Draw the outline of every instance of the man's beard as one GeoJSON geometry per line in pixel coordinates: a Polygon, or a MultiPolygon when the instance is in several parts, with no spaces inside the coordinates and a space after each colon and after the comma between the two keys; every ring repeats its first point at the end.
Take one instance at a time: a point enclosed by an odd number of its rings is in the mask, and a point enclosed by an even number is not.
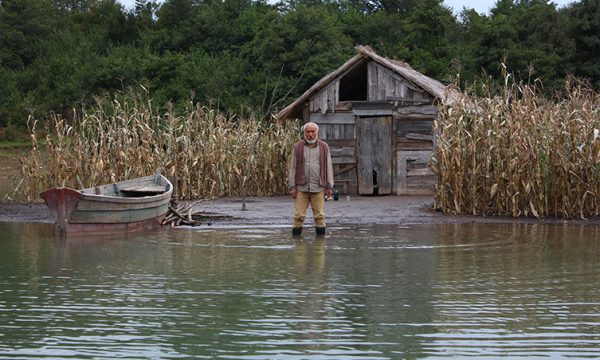
{"type": "Polygon", "coordinates": [[[305,142],[310,145],[314,145],[317,141],[316,137],[314,140],[311,140],[305,139],[305,142]]]}

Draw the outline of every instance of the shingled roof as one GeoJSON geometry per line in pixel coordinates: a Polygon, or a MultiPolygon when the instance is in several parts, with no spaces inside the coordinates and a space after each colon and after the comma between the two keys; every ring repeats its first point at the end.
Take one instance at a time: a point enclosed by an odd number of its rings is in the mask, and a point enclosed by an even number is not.
{"type": "Polygon", "coordinates": [[[435,98],[439,99],[444,103],[451,103],[455,96],[453,90],[444,85],[440,82],[421,73],[415,70],[407,63],[386,58],[376,54],[374,50],[367,46],[357,46],[356,48],[358,53],[337,69],[324,77],[318,81],[291,104],[284,108],[274,116],[278,119],[286,119],[314,95],[326,87],[332,82],[344,75],[348,71],[361,63],[366,59],[370,59],[395,72],[420,87],[435,98]]]}

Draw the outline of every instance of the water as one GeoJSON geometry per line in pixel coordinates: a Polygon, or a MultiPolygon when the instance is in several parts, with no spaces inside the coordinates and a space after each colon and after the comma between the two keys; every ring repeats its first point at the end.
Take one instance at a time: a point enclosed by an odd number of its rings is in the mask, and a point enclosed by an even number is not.
{"type": "Polygon", "coordinates": [[[599,283],[600,229],[593,226],[543,225],[444,225],[332,227],[325,240],[316,238],[308,228],[301,239],[291,239],[289,227],[207,228],[200,230],[166,230],[112,238],[54,239],[50,225],[0,223],[0,359],[25,358],[73,358],[102,359],[129,358],[308,359],[526,358],[596,358],[600,356],[600,296],[599,283]]]}

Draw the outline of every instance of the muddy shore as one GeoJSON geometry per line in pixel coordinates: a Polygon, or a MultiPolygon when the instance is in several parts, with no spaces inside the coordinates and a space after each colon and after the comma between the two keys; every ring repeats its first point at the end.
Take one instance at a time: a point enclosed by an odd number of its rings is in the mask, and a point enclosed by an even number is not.
{"type": "MultiPolygon", "coordinates": [[[[433,198],[429,196],[382,196],[378,197],[358,196],[344,196],[337,201],[327,201],[325,206],[328,225],[341,224],[429,224],[452,223],[521,223],[544,224],[567,224],[600,226],[600,218],[584,220],[578,219],[568,220],[551,218],[547,219],[499,217],[483,217],[477,216],[444,214],[433,210],[433,198]]],[[[242,198],[222,198],[214,200],[200,202],[194,206],[194,211],[200,211],[208,215],[207,220],[200,226],[217,225],[283,225],[290,224],[293,216],[293,200],[288,196],[278,196],[274,197],[255,197],[246,199],[246,211],[242,210],[242,198]]],[[[0,222],[26,222],[49,223],[53,222],[44,203],[16,204],[12,203],[0,203],[0,222]]],[[[312,222],[310,208],[306,225],[310,226],[312,222]]]]}

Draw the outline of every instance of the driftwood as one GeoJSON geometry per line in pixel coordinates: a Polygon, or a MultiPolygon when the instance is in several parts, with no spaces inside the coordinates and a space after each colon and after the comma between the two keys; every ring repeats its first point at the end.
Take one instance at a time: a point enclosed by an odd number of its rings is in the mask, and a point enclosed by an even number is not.
{"type": "Polygon", "coordinates": [[[213,200],[213,198],[212,198],[198,200],[186,205],[179,205],[176,201],[172,201],[169,206],[169,209],[162,223],[164,225],[168,225],[173,227],[183,225],[194,226],[198,226],[202,224],[202,221],[226,218],[231,217],[227,215],[211,213],[200,211],[194,211],[193,207],[199,203],[205,201],[213,200]]]}

